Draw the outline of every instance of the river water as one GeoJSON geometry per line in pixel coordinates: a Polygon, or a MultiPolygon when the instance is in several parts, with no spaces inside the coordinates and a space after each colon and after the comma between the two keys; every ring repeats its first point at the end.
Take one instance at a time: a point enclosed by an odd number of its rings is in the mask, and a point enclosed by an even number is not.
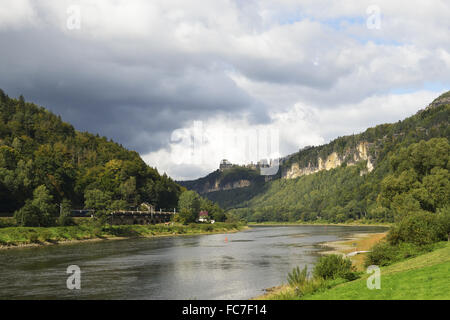
{"type": "Polygon", "coordinates": [[[264,289],[286,282],[287,273],[294,267],[307,265],[311,268],[319,256],[318,252],[323,249],[319,243],[347,238],[354,233],[366,233],[381,232],[387,229],[380,227],[327,226],[288,226],[258,227],[232,234],[224,234],[133,239],[71,244],[55,246],[6,250],[0,251],[0,299],[246,299],[262,294],[264,289]],[[69,265],[78,265],[81,270],[81,290],[69,290],[65,284],[69,276],[66,272],[69,265]]]}

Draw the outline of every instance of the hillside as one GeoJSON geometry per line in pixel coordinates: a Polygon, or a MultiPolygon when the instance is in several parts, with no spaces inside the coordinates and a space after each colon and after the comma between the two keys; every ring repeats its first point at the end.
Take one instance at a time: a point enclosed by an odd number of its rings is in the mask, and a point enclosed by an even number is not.
{"type": "MultiPolygon", "coordinates": [[[[300,219],[306,221],[321,219],[336,222],[365,218],[381,221],[392,221],[396,204],[392,205],[393,197],[382,197],[390,192],[388,182],[384,179],[398,179],[408,169],[406,164],[419,162],[419,167],[409,168],[416,175],[409,180],[424,188],[431,188],[426,196],[432,199],[437,191],[430,185],[424,186],[423,178],[428,175],[435,177],[448,177],[448,139],[450,132],[448,124],[450,106],[449,101],[450,91],[435,99],[427,108],[404,120],[391,124],[382,124],[355,135],[340,137],[325,145],[308,148],[283,159],[279,172],[271,181],[252,184],[248,187],[210,192],[205,195],[210,199],[229,209],[239,217],[254,221],[295,221],[300,219]],[[420,167],[438,157],[443,162],[433,165],[423,172],[420,167]],[[403,158],[404,167],[397,167],[393,160],[403,158]]],[[[441,202],[437,206],[419,198],[419,189],[408,195],[418,202],[417,207],[423,210],[435,211],[444,206],[441,202]]],[[[448,186],[442,181],[437,183],[444,194],[448,195],[448,186]]],[[[399,187],[405,194],[411,191],[407,187],[399,187]]],[[[425,183],[430,184],[429,180],[434,178],[426,178],[425,183]]],[[[190,185],[203,182],[199,180],[190,185]]],[[[242,177],[234,176],[238,180],[242,177]]]]}
{"type": "Polygon", "coordinates": [[[219,191],[223,191],[248,187],[252,185],[264,183],[264,176],[261,176],[257,170],[239,166],[235,166],[231,168],[223,170],[217,170],[203,177],[196,180],[186,181],[178,181],[178,183],[188,189],[193,190],[201,194],[205,194],[219,191]]]}
{"type": "Polygon", "coordinates": [[[60,117],[55,115],[44,108],[25,101],[22,96],[18,99],[11,99],[0,89],[0,214],[9,215],[23,206],[27,200],[33,197],[33,192],[40,186],[45,186],[43,195],[48,191],[53,203],[57,204],[64,200],[69,200],[74,208],[83,208],[86,192],[91,191],[97,202],[107,203],[110,207],[126,209],[144,202],[152,203],[158,208],[175,208],[182,188],[165,175],[160,175],[156,169],[150,167],[142,160],[137,152],[130,151],[105,137],[75,130],[72,125],[62,121],[60,117]]]}

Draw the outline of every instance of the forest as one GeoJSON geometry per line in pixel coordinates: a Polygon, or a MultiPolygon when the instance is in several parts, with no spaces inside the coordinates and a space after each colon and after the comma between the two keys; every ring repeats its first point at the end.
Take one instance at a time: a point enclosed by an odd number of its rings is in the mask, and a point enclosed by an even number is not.
{"type": "Polygon", "coordinates": [[[334,169],[300,177],[295,179],[278,179],[265,183],[256,183],[247,188],[213,192],[206,194],[209,199],[217,202],[239,218],[254,222],[273,221],[326,221],[338,223],[364,219],[381,222],[393,222],[396,216],[409,212],[440,212],[449,210],[450,189],[449,178],[449,128],[448,124],[450,104],[438,102],[447,97],[450,93],[446,93],[434,101],[429,107],[406,119],[392,124],[385,124],[370,128],[361,134],[338,138],[326,145],[311,148],[290,157],[287,165],[295,161],[305,164],[321,155],[325,156],[333,152],[341,153],[364,140],[374,144],[370,150],[375,160],[375,169],[369,173],[365,172],[366,164],[364,160],[353,166],[342,165],[334,169]]]}
{"type": "Polygon", "coordinates": [[[179,197],[183,189],[165,174],[159,174],[156,168],[150,167],[142,160],[137,152],[131,151],[105,137],[75,130],[73,126],[65,122],[58,116],[41,107],[26,101],[22,95],[17,99],[11,98],[0,89],[0,215],[10,216],[15,212],[22,216],[29,212],[42,212],[28,224],[46,225],[50,223],[46,216],[51,217],[58,214],[60,206],[77,209],[88,208],[97,210],[134,208],[143,202],[148,202],[158,208],[170,209],[177,208],[179,197]]]}

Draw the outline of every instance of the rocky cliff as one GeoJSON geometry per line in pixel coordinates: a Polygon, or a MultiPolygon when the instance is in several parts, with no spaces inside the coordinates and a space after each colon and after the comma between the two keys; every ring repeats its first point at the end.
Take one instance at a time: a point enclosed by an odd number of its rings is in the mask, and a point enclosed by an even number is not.
{"type": "Polygon", "coordinates": [[[199,193],[204,194],[219,191],[223,191],[248,187],[257,182],[264,181],[264,176],[259,175],[259,171],[239,166],[235,166],[222,170],[217,170],[210,174],[200,179],[189,181],[181,181],[177,182],[189,189],[197,191],[199,193]]]}
{"type": "Polygon", "coordinates": [[[203,189],[200,193],[207,193],[211,192],[229,190],[239,188],[247,187],[251,185],[251,184],[250,180],[244,179],[241,179],[234,181],[223,184],[222,185],[220,180],[216,180],[211,186],[210,182],[206,182],[203,189]]]}
{"type": "Polygon", "coordinates": [[[299,163],[295,162],[284,168],[282,171],[281,177],[287,179],[291,179],[318,172],[322,170],[329,170],[337,167],[345,163],[347,165],[354,165],[361,161],[367,161],[367,170],[360,173],[363,174],[372,171],[374,167],[373,160],[368,151],[371,144],[367,142],[361,142],[353,149],[347,149],[344,153],[340,154],[333,152],[325,158],[318,156],[316,160],[316,166],[310,161],[307,166],[302,167],[299,163]]]}

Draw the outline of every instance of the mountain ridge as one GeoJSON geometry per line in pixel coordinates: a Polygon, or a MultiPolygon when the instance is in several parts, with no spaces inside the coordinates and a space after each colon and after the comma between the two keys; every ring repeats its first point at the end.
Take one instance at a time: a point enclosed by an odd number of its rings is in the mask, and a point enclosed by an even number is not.
{"type": "MultiPolygon", "coordinates": [[[[310,147],[285,157],[281,163],[279,172],[268,182],[261,178],[253,180],[250,185],[234,190],[228,190],[212,191],[204,194],[210,199],[229,209],[243,209],[254,206],[258,197],[265,198],[269,189],[275,185],[281,185],[286,181],[293,180],[293,183],[306,177],[310,177],[313,184],[314,175],[319,175],[317,179],[324,179],[324,172],[329,172],[326,179],[330,179],[335,174],[333,170],[343,171],[352,169],[353,174],[365,179],[363,176],[379,176],[381,182],[381,176],[386,175],[389,165],[389,154],[394,153],[399,149],[421,141],[427,141],[433,138],[448,138],[450,134],[448,125],[450,92],[446,92],[434,100],[426,107],[420,110],[413,115],[395,123],[378,125],[367,129],[362,133],[336,138],[329,143],[319,146],[310,147]]],[[[214,175],[209,175],[200,179],[183,183],[188,188],[201,187],[201,183],[209,179],[214,183],[221,180],[223,173],[216,171],[214,175]]],[[[235,175],[236,181],[240,179],[240,175],[235,175]]],[[[355,181],[359,179],[354,176],[355,181]]],[[[375,197],[375,190],[372,196],[375,197]]]]}

